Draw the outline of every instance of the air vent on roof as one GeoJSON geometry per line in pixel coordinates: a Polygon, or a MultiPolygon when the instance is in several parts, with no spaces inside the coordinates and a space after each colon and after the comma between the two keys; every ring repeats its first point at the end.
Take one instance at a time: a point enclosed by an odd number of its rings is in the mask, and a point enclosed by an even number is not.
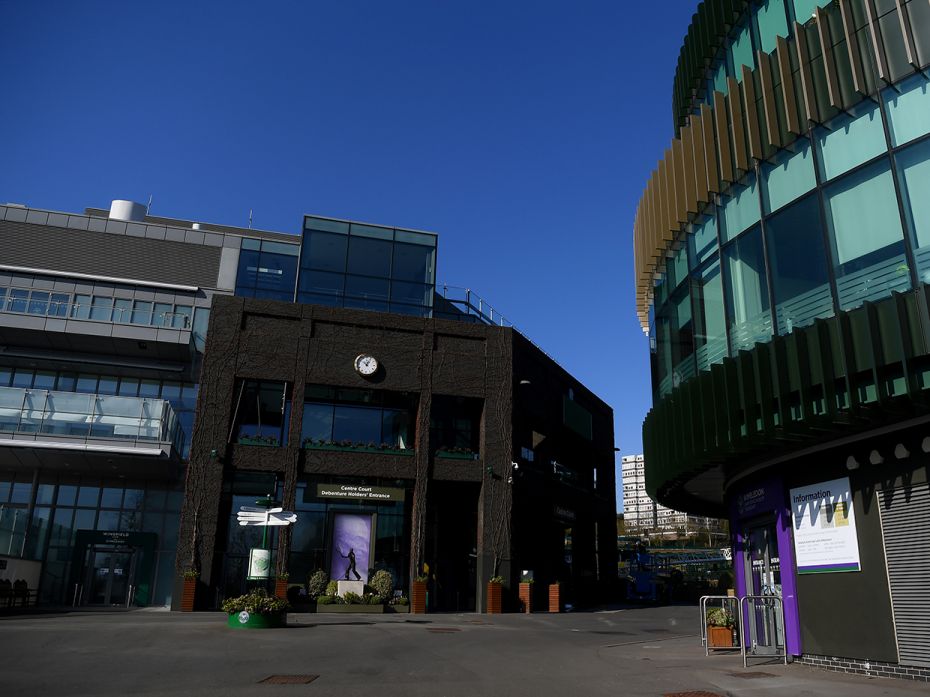
{"type": "Polygon", "coordinates": [[[140,222],[144,221],[147,211],[146,205],[126,200],[113,200],[110,208],[109,215],[109,219],[140,222]]]}

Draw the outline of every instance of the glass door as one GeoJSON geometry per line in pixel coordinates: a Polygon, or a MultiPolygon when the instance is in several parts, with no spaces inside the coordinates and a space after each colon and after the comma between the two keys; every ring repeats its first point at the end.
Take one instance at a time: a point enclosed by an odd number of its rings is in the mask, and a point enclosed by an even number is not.
{"type": "Polygon", "coordinates": [[[104,606],[126,606],[129,601],[135,568],[135,554],[133,550],[98,547],[91,547],[87,554],[87,569],[85,577],[85,604],[104,606]]]}
{"type": "Polygon", "coordinates": [[[751,651],[757,654],[777,654],[784,645],[784,632],[782,604],[774,599],[780,600],[782,590],[780,572],[780,563],[774,520],[762,524],[747,528],[746,535],[746,551],[744,556],[746,577],[747,595],[752,596],[746,601],[747,619],[751,651]]]}

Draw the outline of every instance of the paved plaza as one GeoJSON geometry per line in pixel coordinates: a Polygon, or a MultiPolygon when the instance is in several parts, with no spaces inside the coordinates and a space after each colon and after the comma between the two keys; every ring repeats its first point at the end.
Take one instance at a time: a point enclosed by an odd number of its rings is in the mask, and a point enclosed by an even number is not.
{"type": "Polygon", "coordinates": [[[225,627],[225,616],[217,613],[178,614],[152,610],[34,615],[0,619],[0,696],[117,695],[260,695],[452,697],[481,695],[542,697],[547,695],[632,696],[704,691],[721,696],[840,695],[847,697],[930,695],[930,686],[919,683],[832,673],[798,665],[754,664],[745,670],[738,655],[705,656],[698,635],[695,607],[659,607],[552,615],[405,615],[291,614],[288,628],[272,630],[232,630],[225,627]],[[273,676],[319,676],[309,684],[277,684],[259,682],[273,676]]]}

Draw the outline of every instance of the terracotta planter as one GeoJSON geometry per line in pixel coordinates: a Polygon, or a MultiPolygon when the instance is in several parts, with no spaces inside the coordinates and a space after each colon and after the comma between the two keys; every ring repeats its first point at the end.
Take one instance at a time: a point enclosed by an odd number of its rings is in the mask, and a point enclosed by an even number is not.
{"type": "Polygon", "coordinates": [[[560,584],[549,584],[549,600],[548,604],[550,613],[560,613],[560,584]]]}
{"type": "Polygon", "coordinates": [[[733,643],[732,638],[733,630],[727,627],[707,626],[707,638],[709,647],[732,647],[733,643]]]}
{"type": "Polygon", "coordinates": [[[197,578],[183,578],[183,589],[181,601],[181,612],[192,612],[194,608],[197,578]]]}
{"type": "Polygon", "coordinates": [[[276,597],[287,600],[288,581],[284,579],[276,579],[274,593],[276,597]]]}
{"type": "Polygon", "coordinates": [[[416,614],[426,614],[426,582],[413,580],[412,585],[410,612],[416,614]]]}
{"type": "Polygon", "coordinates": [[[489,582],[487,585],[487,614],[502,614],[502,584],[489,582]]]}
{"type": "Polygon", "coordinates": [[[519,585],[519,596],[522,608],[525,613],[532,613],[532,592],[533,584],[525,582],[521,582],[519,585]]]}

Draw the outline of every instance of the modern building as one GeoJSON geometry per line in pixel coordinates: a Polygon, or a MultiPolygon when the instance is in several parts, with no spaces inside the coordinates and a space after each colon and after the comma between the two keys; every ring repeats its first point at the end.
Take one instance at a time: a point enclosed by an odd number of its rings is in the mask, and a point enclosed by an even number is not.
{"type": "Polygon", "coordinates": [[[381,567],[391,571],[400,590],[428,568],[432,609],[482,610],[484,580],[502,574],[513,589],[523,570],[563,583],[563,596],[576,605],[601,601],[616,577],[612,410],[472,293],[436,286],[437,236],[430,233],[309,216],[296,235],[152,216],[139,204],[115,202],[112,207],[71,214],[12,205],[0,206],[0,548],[0,578],[26,578],[44,605],[178,606],[181,574],[191,568],[199,572],[197,606],[210,609],[244,589],[250,549],[260,546],[261,529],[236,525],[238,509],[270,494],[298,513],[295,527],[271,536],[277,567],[298,583],[317,568],[342,578],[350,536],[361,576],[381,567]]]}
{"type": "Polygon", "coordinates": [[[640,535],[673,538],[694,538],[698,541],[717,544],[724,532],[721,519],[695,515],[669,508],[657,502],[646,493],[645,468],[645,459],[643,454],[635,455],[621,456],[621,471],[625,530],[628,535],[640,535]]]}
{"type": "Polygon", "coordinates": [[[746,623],[746,641],[756,652],[784,642],[790,655],[806,661],[892,674],[903,665],[926,677],[930,668],[930,493],[927,476],[930,459],[930,294],[930,79],[930,5],[925,2],[778,0],[747,2],[708,0],[699,4],[680,53],[672,94],[673,138],[648,180],[633,224],[638,313],[652,350],[654,405],[645,422],[646,490],[662,504],[692,513],[729,517],[733,532],[737,593],[768,597],[746,623]]]}

